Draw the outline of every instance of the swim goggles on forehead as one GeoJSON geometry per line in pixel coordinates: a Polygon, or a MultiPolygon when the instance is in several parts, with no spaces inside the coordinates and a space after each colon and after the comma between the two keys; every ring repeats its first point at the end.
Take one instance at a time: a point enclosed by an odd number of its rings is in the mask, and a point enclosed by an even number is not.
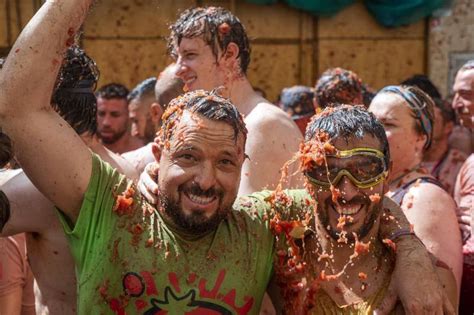
{"type": "Polygon", "coordinates": [[[356,148],[350,150],[342,151],[338,151],[334,154],[326,155],[326,162],[321,165],[316,165],[304,174],[310,182],[315,185],[324,188],[328,188],[332,185],[337,185],[344,175],[355,185],[360,188],[367,188],[372,187],[382,182],[388,176],[388,168],[385,162],[384,155],[381,151],[369,148],[356,148]]]}

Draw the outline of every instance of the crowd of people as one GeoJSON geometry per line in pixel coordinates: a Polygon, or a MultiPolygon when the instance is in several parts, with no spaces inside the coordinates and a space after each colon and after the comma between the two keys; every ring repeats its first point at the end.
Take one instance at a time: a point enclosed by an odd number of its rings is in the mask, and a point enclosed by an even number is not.
{"type": "Polygon", "coordinates": [[[247,79],[251,48],[244,26],[232,12],[217,6],[184,10],[170,27],[168,49],[174,61],[157,76],[145,79],[131,90],[119,83],[106,84],[95,91],[100,71],[91,57],[74,43],[93,0],[46,2],[27,25],[3,62],[0,72],[0,186],[0,314],[438,314],[474,314],[474,235],[473,231],[474,159],[471,144],[474,115],[474,59],[457,71],[451,101],[444,99],[429,78],[420,74],[375,91],[352,71],[336,67],[323,72],[313,87],[299,85],[283,89],[277,101],[269,102],[247,79]]]}

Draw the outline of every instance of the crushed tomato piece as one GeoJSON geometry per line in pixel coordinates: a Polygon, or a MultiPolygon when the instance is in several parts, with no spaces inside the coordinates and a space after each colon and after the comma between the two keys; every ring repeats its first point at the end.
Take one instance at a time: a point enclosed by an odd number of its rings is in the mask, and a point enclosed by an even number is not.
{"type": "Polygon", "coordinates": [[[372,203],[376,203],[376,204],[380,202],[381,198],[381,196],[377,193],[370,195],[369,198],[370,199],[372,203]]]}
{"type": "Polygon", "coordinates": [[[392,240],[388,239],[384,239],[381,241],[385,244],[395,252],[396,252],[396,245],[392,240]]]}
{"type": "Polygon", "coordinates": [[[363,272],[359,272],[358,276],[360,280],[366,280],[367,278],[367,274],[363,272]]]}

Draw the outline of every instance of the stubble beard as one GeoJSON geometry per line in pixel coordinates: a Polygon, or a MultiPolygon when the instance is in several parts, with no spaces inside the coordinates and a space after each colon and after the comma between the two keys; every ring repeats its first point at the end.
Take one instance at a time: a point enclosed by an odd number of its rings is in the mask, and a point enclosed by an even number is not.
{"type": "MultiPolygon", "coordinates": [[[[357,231],[353,231],[346,235],[349,243],[354,243],[355,241],[354,233],[356,234],[359,240],[360,240],[367,236],[372,229],[379,216],[381,212],[382,208],[381,204],[373,204],[368,201],[366,202],[368,213],[365,218],[363,224],[357,231]]],[[[318,209],[318,218],[321,224],[324,229],[331,237],[333,239],[337,241],[340,237],[340,231],[335,230],[329,223],[329,218],[328,211],[334,211],[326,202],[324,210],[318,209]]]]}
{"type": "MultiPolygon", "coordinates": [[[[207,233],[211,231],[216,230],[220,223],[226,219],[232,208],[232,205],[222,205],[222,196],[218,196],[219,202],[217,210],[208,218],[205,213],[197,211],[193,211],[189,214],[185,213],[180,206],[181,202],[181,197],[177,200],[174,200],[163,194],[160,194],[160,199],[159,201],[161,209],[163,209],[165,214],[171,219],[174,224],[188,233],[197,235],[207,233]]],[[[178,195],[181,196],[181,193],[178,195]]]]}

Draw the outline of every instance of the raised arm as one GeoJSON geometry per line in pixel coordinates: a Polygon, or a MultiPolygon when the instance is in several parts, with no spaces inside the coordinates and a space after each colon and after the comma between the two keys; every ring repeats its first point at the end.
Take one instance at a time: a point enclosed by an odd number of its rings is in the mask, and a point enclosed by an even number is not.
{"type": "Polygon", "coordinates": [[[26,173],[39,190],[61,209],[75,222],[91,173],[92,166],[91,153],[73,130],[49,105],[58,72],[67,46],[73,42],[73,38],[83,21],[92,0],[50,1],[45,3],[27,25],[14,45],[0,73],[0,124],[5,132],[11,137],[14,143],[17,157],[26,173]]]}

